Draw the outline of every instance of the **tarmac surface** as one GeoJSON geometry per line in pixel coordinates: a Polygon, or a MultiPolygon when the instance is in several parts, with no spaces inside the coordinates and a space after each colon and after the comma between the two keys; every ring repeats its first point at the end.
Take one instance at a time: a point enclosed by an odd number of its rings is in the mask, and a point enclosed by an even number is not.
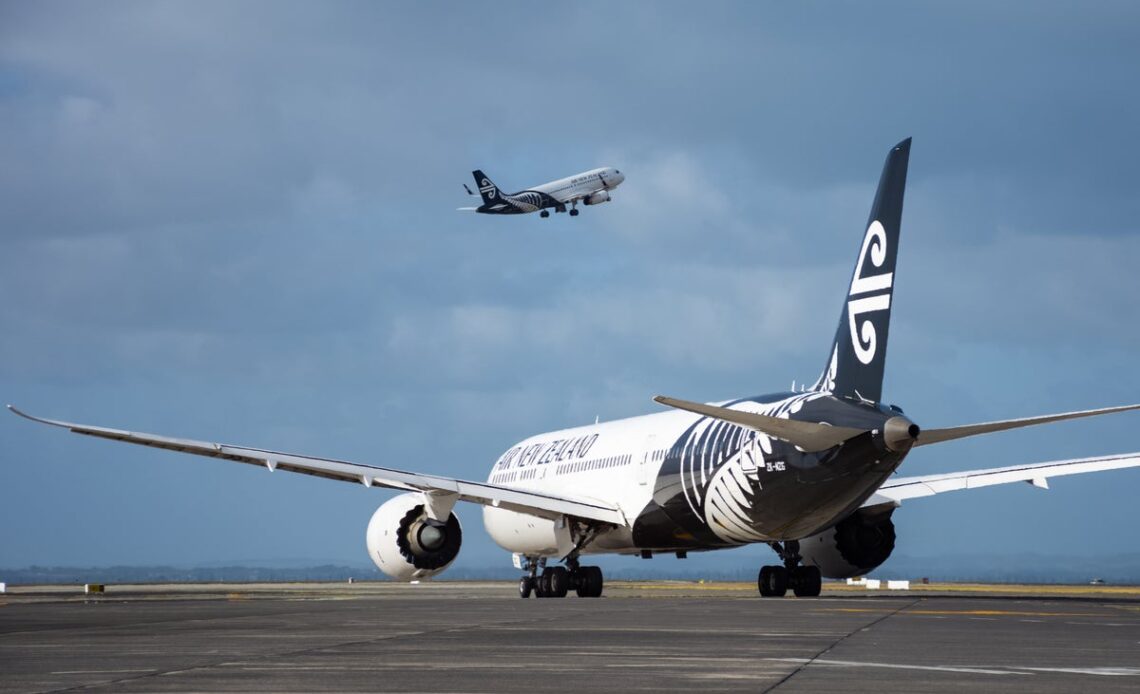
{"type": "Polygon", "coordinates": [[[612,583],[602,599],[519,599],[511,583],[438,582],[419,586],[385,583],[138,586],[111,586],[105,595],[84,596],[74,587],[11,588],[0,599],[0,691],[343,691],[438,692],[631,691],[874,692],[1008,691],[1013,692],[1140,691],[1140,589],[1103,587],[917,586],[911,591],[876,592],[828,584],[821,598],[760,599],[748,584],[612,583]]]}

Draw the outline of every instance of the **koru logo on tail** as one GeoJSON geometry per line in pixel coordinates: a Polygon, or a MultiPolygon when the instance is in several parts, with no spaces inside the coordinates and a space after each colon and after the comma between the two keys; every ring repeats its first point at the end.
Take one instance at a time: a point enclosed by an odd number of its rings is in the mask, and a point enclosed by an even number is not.
{"type": "Polygon", "coordinates": [[[893,272],[864,275],[864,268],[869,255],[872,267],[881,268],[887,259],[887,234],[881,223],[877,220],[872,222],[866,233],[850,288],[848,306],[848,320],[852,345],[857,358],[864,364],[870,364],[875,357],[877,346],[877,337],[875,325],[871,320],[864,318],[860,324],[858,316],[871,312],[888,310],[890,306],[893,272]]]}
{"type": "Polygon", "coordinates": [[[481,180],[480,188],[480,192],[488,197],[493,198],[497,197],[497,188],[486,178],[481,180]]]}

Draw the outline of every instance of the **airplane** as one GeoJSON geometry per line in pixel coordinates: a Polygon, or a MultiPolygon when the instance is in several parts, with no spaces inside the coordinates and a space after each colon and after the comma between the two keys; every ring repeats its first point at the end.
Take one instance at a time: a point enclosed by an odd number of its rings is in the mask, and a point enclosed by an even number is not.
{"type": "MultiPolygon", "coordinates": [[[[543,219],[550,216],[550,208],[559,213],[566,212],[569,204],[569,216],[578,216],[577,204],[594,205],[609,202],[612,198],[610,192],[625,180],[625,175],[614,167],[603,167],[584,172],[514,193],[503,193],[480,169],[472,172],[483,203],[480,207],[460,207],[459,211],[471,211],[487,214],[523,214],[538,211],[543,219]]],[[[464,188],[468,195],[475,195],[465,183],[464,188]]]]}
{"type": "Polygon", "coordinates": [[[38,418],[8,406],[18,415],[81,434],[359,484],[403,491],[378,507],[367,525],[365,543],[371,560],[388,576],[403,581],[425,580],[444,572],[459,554],[463,532],[454,508],[459,500],[482,506],[484,526],[493,541],[511,553],[520,572],[519,597],[601,596],[604,585],[601,568],[581,565],[581,557],[600,554],[677,555],[766,542],[780,562],[760,568],[757,583],[760,596],[819,596],[823,577],[840,579],[865,574],[885,562],[895,548],[894,512],[905,502],[950,491],[1021,482],[1048,489],[1048,478],[1140,466],[1140,452],[918,476],[894,476],[912,449],[1005,430],[1138,409],[1131,405],[942,428],[922,428],[899,407],[883,401],[882,390],[904,192],[911,142],[908,138],[889,150],[823,371],[813,387],[706,404],[657,395],[668,411],[539,434],[513,445],[494,462],[486,482],[480,482],[271,450],[147,434],[38,418]]]}

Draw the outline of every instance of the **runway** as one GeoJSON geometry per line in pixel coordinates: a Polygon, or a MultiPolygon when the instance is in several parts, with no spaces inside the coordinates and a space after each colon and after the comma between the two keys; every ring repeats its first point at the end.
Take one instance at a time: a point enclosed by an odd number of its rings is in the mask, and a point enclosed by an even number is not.
{"type": "Polygon", "coordinates": [[[759,599],[744,584],[612,583],[603,599],[517,599],[514,584],[442,582],[433,584],[329,584],[112,587],[106,595],[83,598],[73,588],[21,589],[0,597],[0,691],[237,691],[531,692],[536,691],[805,691],[889,692],[986,690],[1019,692],[1136,691],[1140,686],[1140,597],[1135,589],[1095,595],[1079,589],[1066,595],[937,590],[873,594],[832,587],[819,599],[759,599]]]}

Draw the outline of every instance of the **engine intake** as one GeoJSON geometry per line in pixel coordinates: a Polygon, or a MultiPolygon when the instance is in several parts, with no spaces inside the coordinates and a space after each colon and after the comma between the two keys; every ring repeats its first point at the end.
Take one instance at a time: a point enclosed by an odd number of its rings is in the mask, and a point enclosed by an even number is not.
{"type": "Polygon", "coordinates": [[[379,569],[396,580],[423,580],[439,574],[456,559],[462,543],[462,530],[457,516],[452,512],[445,523],[427,517],[421,494],[410,493],[398,496],[383,504],[372,516],[366,532],[366,542],[370,557],[379,569]]]}
{"type": "Polygon", "coordinates": [[[817,566],[826,578],[848,578],[864,574],[885,562],[894,550],[896,536],[894,526],[889,513],[870,515],[857,512],[826,531],[800,541],[800,551],[804,564],[817,566]]]}

